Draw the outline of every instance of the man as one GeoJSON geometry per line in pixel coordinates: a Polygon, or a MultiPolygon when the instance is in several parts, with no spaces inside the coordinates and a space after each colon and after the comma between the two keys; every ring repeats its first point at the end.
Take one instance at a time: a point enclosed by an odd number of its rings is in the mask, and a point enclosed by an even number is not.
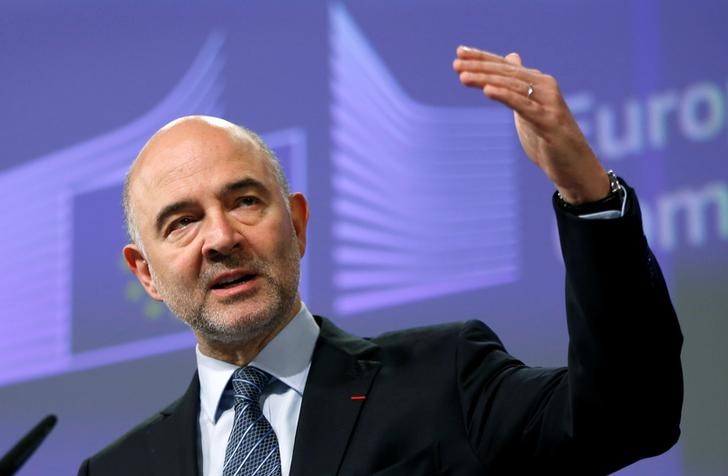
{"type": "Polygon", "coordinates": [[[568,369],[529,368],[506,353],[497,337],[482,322],[455,324],[391,333],[369,341],[350,336],[320,317],[312,317],[297,295],[299,261],[306,248],[307,202],[301,194],[289,194],[278,164],[256,135],[218,118],[185,117],[166,125],[149,140],[130,169],[125,190],[125,207],[132,242],[123,249],[126,261],[151,297],[163,301],[194,330],[197,341],[198,370],[185,396],[83,464],[79,474],[226,474],[340,475],[489,474],[604,474],[669,448],[678,439],[682,389],[679,355],[682,338],[660,271],[644,240],[636,197],[601,166],[575,123],[553,78],[523,66],[516,53],[504,57],[460,46],[453,66],[461,81],[513,109],[517,131],[526,153],[558,189],[554,199],[566,267],[567,313],[570,337],[568,369]]]}

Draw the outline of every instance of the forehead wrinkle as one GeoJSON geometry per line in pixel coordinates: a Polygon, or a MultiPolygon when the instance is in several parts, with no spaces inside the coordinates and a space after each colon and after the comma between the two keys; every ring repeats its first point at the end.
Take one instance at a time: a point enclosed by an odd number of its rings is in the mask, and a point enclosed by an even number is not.
{"type": "MultiPolygon", "coordinates": [[[[173,192],[177,189],[186,187],[181,181],[194,175],[200,171],[200,168],[191,167],[184,165],[172,168],[166,171],[151,171],[139,170],[134,181],[135,186],[132,186],[131,191],[132,199],[138,202],[136,199],[142,199],[137,195],[149,195],[166,187],[170,187],[169,192],[173,192]],[[179,184],[175,186],[175,181],[179,184]]],[[[190,158],[187,163],[194,162],[190,158]]],[[[143,199],[141,203],[146,203],[143,199]]]]}
{"type": "MultiPolygon", "coordinates": [[[[139,189],[136,194],[142,195],[153,196],[161,190],[165,192],[161,200],[155,199],[152,204],[147,200],[142,200],[143,204],[149,205],[145,211],[144,215],[151,218],[154,229],[158,231],[163,220],[173,211],[178,211],[183,208],[199,205],[199,196],[190,188],[191,180],[185,180],[211,170],[215,172],[217,168],[214,163],[210,163],[198,157],[192,157],[187,159],[178,167],[160,171],[141,171],[137,177],[139,189]]],[[[209,184],[200,182],[206,191],[221,200],[225,195],[247,188],[253,188],[269,196],[274,191],[270,189],[277,185],[270,165],[258,161],[260,157],[255,157],[256,161],[251,174],[250,167],[241,168],[239,176],[220,184],[214,189],[209,188],[209,184]]],[[[244,161],[246,157],[241,156],[235,158],[244,161]]]]}
{"type": "Polygon", "coordinates": [[[200,171],[200,167],[195,167],[194,160],[188,159],[178,167],[171,167],[166,170],[159,170],[158,165],[159,161],[165,159],[155,156],[155,161],[150,163],[140,163],[139,168],[135,170],[129,193],[135,221],[137,227],[145,227],[144,223],[150,223],[155,230],[162,209],[168,208],[174,202],[188,201],[188,182],[183,181],[200,171]],[[159,194],[159,190],[165,190],[164,195],[155,197],[155,193],[159,194]]]}
{"type": "Polygon", "coordinates": [[[175,188],[175,183],[180,183],[212,168],[211,164],[206,164],[196,156],[185,160],[184,162],[164,170],[157,170],[156,173],[151,173],[149,177],[145,177],[144,184],[148,190],[160,190],[168,186],[175,188]]]}

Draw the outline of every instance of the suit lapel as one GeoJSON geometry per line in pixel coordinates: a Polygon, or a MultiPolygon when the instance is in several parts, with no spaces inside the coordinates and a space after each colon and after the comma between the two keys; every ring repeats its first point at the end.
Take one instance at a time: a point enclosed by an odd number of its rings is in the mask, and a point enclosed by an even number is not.
{"type": "Polygon", "coordinates": [[[183,476],[198,476],[198,432],[199,398],[200,389],[198,376],[196,372],[192,381],[184,395],[176,402],[161,412],[162,419],[147,430],[148,446],[151,452],[149,474],[171,474],[183,476]]]}
{"type": "Polygon", "coordinates": [[[366,399],[355,398],[366,395],[380,367],[378,356],[378,346],[367,341],[344,333],[327,320],[317,317],[321,332],[312,358],[312,362],[304,392],[295,440],[290,476],[302,476],[316,474],[333,475],[337,473],[362,406],[366,404],[366,399]]]}

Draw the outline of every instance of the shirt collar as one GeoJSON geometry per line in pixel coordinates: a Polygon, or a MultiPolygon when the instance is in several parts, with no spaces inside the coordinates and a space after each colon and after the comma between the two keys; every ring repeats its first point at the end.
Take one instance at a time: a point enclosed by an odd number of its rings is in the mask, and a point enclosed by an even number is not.
{"type": "MultiPolygon", "coordinates": [[[[305,304],[301,301],[301,308],[294,318],[273,338],[249,364],[267,372],[302,396],[311,362],[311,358],[320,329],[305,304]]],[[[210,420],[214,422],[221,397],[232,374],[238,367],[233,364],[215,359],[200,353],[199,344],[196,348],[197,365],[201,389],[200,393],[201,409],[210,420]]]]}

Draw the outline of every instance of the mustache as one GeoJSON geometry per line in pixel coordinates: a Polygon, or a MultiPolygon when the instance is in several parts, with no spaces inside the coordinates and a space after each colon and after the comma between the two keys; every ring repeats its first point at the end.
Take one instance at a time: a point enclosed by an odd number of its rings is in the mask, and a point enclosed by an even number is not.
{"type": "Polygon", "coordinates": [[[252,256],[236,255],[226,255],[217,258],[214,262],[206,264],[201,273],[201,281],[206,288],[210,286],[213,280],[222,273],[235,270],[244,269],[247,273],[261,275],[266,275],[267,267],[263,260],[252,256]]]}

